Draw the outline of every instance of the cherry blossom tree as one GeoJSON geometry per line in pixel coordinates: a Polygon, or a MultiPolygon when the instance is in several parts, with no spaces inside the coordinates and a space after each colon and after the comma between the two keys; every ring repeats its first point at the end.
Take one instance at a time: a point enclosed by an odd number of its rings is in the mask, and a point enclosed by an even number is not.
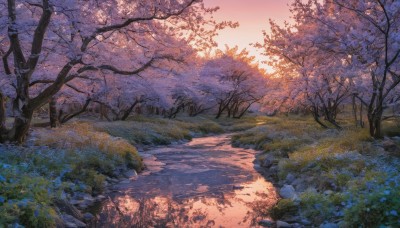
{"type": "Polygon", "coordinates": [[[3,62],[1,77],[11,81],[14,89],[10,91],[2,91],[1,97],[9,93],[13,98],[14,122],[12,129],[7,129],[1,124],[1,141],[8,140],[22,143],[25,139],[29,129],[33,112],[48,102],[67,83],[92,71],[105,71],[123,75],[135,75],[152,65],[161,59],[174,57],[164,55],[159,49],[145,43],[150,38],[163,43],[164,33],[186,40],[200,49],[215,44],[212,40],[217,30],[234,24],[228,22],[218,23],[206,17],[217,10],[217,8],[206,8],[201,0],[166,1],[162,0],[140,1],[134,0],[126,1],[106,0],[108,1],[54,0],[31,1],[4,0],[0,2],[0,46],[3,62]],[[126,49],[127,45],[142,47],[142,51],[134,53],[134,59],[119,58],[119,54],[126,49]],[[42,90],[33,95],[30,90],[32,84],[46,83],[42,90]]]}
{"type": "Polygon", "coordinates": [[[292,11],[295,15],[296,24],[292,25],[287,24],[282,28],[272,21],[270,23],[272,30],[270,34],[264,33],[265,38],[264,43],[255,45],[264,51],[264,54],[270,57],[269,64],[274,67],[279,79],[285,82],[286,93],[279,92],[282,97],[282,102],[292,105],[292,109],[300,106],[305,109],[309,110],[317,123],[326,128],[328,127],[320,120],[320,116],[338,128],[341,128],[336,121],[339,105],[347,99],[351,91],[351,85],[348,80],[350,75],[346,73],[348,66],[345,55],[332,55],[317,44],[321,41],[310,34],[318,33],[321,27],[306,15],[314,13],[310,7],[307,12],[303,8],[295,7],[292,11]]]}
{"type": "MultiPolygon", "coordinates": [[[[295,0],[292,6],[292,11],[295,21],[294,25],[286,25],[283,29],[272,23],[273,31],[271,36],[266,35],[265,42],[258,46],[265,48],[265,54],[275,56],[275,64],[295,66],[298,76],[294,77],[304,83],[298,87],[302,92],[303,97],[310,102],[309,106],[313,108],[314,116],[316,110],[322,110],[327,120],[331,122],[331,116],[326,114],[331,112],[329,106],[336,107],[335,102],[331,105],[320,98],[326,96],[331,102],[334,94],[344,94],[339,96],[345,99],[348,93],[352,96],[358,98],[367,109],[371,137],[382,138],[381,120],[385,110],[396,102],[397,87],[400,82],[399,71],[399,57],[400,53],[399,36],[400,25],[399,2],[395,1],[373,0],[353,1],[335,0],[317,1],[313,0],[305,1],[295,0]],[[340,89],[341,93],[337,93],[340,89]]],[[[287,71],[292,73],[292,68],[287,71]]]]}
{"type": "Polygon", "coordinates": [[[266,95],[267,82],[265,76],[254,62],[254,57],[250,56],[247,50],[238,51],[238,47],[232,48],[226,47],[225,51],[218,50],[215,57],[206,62],[201,72],[202,88],[203,92],[211,96],[217,105],[218,108],[216,118],[220,118],[225,111],[228,117],[241,118],[253,104],[260,101],[266,95]]]}

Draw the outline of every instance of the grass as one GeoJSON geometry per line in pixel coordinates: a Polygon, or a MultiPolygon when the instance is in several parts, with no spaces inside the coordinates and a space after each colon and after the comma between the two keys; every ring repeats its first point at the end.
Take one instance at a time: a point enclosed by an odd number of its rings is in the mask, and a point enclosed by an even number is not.
{"type": "Polygon", "coordinates": [[[199,117],[191,119],[187,118],[169,119],[154,117],[152,118],[139,116],[139,117],[132,118],[128,121],[112,122],[98,122],[94,123],[96,130],[106,132],[112,136],[124,138],[132,144],[157,145],[168,145],[175,141],[188,140],[197,135],[201,135],[224,132],[221,126],[215,122],[207,118],[199,117]]]}
{"type": "Polygon", "coordinates": [[[224,118],[217,120],[209,116],[199,116],[194,118],[182,117],[171,119],[137,116],[128,121],[120,122],[96,122],[88,120],[69,123],[57,129],[43,128],[47,121],[35,120],[35,127],[28,141],[29,146],[23,147],[8,145],[0,145],[0,227],[16,224],[32,227],[54,227],[58,225],[60,213],[55,205],[55,201],[65,198],[77,192],[82,192],[94,195],[101,193],[104,189],[106,177],[117,177],[127,169],[141,170],[143,166],[141,159],[134,145],[164,145],[183,140],[189,140],[193,137],[248,129],[262,123],[264,117],[247,117],[243,120],[233,120],[224,118]]]}
{"type": "Polygon", "coordinates": [[[64,198],[69,194],[76,192],[85,192],[93,195],[101,193],[104,189],[106,177],[118,177],[124,170],[131,169],[141,170],[143,165],[135,147],[125,140],[113,137],[103,132],[97,132],[93,126],[88,123],[75,122],[56,129],[35,129],[29,141],[31,145],[27,147],[22,147],[10,145],[0,145],[0,228],[9,224],[18,224],[30,227],[55,227],[60,219],[58,210],[55,206],[55,200],[64,198]]]}
{"type": "MultiPolygon", "coordinates": [[[[315,123],[312,118],[305,116],[279,116],[277,117],[267,117],[264,124],[236,134],[232,138],[232,143],[237,146],[252,146],[264,152],[258,158],[262,165],[264,160],[271,159],[276,166],[277,174],[277,182],[281,184],[288,184],[286,178],[289,174],[294,177],[293,185],[299,193],[300,198],[297,203],[286,199],[281,200],[270,212],[275,219],[283,219],[297,214],[307,218],[312,224],[317,225],[329,222],[339,222],[342,227],[361,227],[400,226],[400,221],[399,178],[400,159],[392,156],[383,150],[379,141],[375,141],[369,136],[368,129],[355,128],[351,120],[345,118],[337,121],[344,127],[342,131],[331,129],[324,129],[315,123]],[[390,199],[390,203],[384,203],[390,199]]],[[[388,121],[384,123],[384,131],[387,136],[398,136],[400,132],[397,122],[388,121]]]]}
{"type": "Polygon", "coordinates": [[[113,136],[123,138],[135,145],[139,144],[146,145],[167,145],[177,141],[190,140],[195,137],[211,134],[218,134],[226,132],[233,132],[246,130],[265,123],[268,117],[250,116],[240,119],[224,118],[216,119],[212,116],[202,115],[204,116],[190,117],[181,116],[175,119],[168,119],[155,116],[151,117],[137,116],[131,118],[127,121],[113,122],[99,122],[93,123],[95,130],[105,132],[113,136]]]}

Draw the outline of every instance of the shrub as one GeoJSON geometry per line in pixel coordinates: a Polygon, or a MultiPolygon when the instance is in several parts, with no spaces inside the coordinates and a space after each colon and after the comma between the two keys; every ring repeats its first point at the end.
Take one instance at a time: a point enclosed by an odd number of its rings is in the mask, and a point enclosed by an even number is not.
{"type": "Polygon", "coordinates": [[[298,205],[297,205],[290,199],[281,199],[276,205],[272,207],[269,211],[270,216],[275,220],[277,220],[281,219],[285,216],[290,216],[296,214],[298,211],[298,205]]]}
{"type": "Polygon", "coordinates": [[[376,172],[377,178],[366,177],[363,183],[357,182],[358,187],[353,187],[351,191],[348,193],[345,214],[345,222],[346,226],[351,227],[400,227],[400,181],[398,173],[393,176],[388,176],[384,178],[378,173],[376,172]]]}

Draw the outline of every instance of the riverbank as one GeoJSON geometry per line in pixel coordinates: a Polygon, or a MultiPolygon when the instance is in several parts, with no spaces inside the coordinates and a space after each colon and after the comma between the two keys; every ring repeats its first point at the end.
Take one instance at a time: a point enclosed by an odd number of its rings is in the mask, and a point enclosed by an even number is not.
{"type": "Polygon", "coordinates": [[[230,144],[230,134],[223,134],[196,138],[187,143],[152,148],[146,151],[145,163],[149,165],[145,172],[137,177],[135,181],[121,183],[114,185],[108,199],[102,204],[96,226],[101,227],[115,226],[120,227],[254,227],[261,221],[265,220],[269,217],[262,208],[270,208],[275,204],[277,199],[275,190],[272,185],[261,176],[255,169],[253,162],[257,152],[251,149],[233,148],[230,144]]]}
{"type": "MultiPolygon", "coordinates": [[[[366,129],[357,129],[345,120],[341,120],[345,127],[342,131],[330,129],[322,129],[307,117],[272,117],[264,124],[235,135],[232,140],[233,145],[240,147],[249,147],[264,151],[257,158],[258,162],[263,168],[268,180],[274,180],[282,199],[269,211],[273,219],[279,221],[286,226],[352,227],[357,226],[373,227],[386,226],[399,226],[400,194],[399,186],[400,182],[400,137],[387,137],[383,140],[374,140],[370,138],[366,129]]],[[[389,125],[385,128],[390,130],[390,136],[395,135],[394,128],[389,125]]]]}
{"type": "Polygon", "coordinates": [[[90,222],[94,215],[85,213],[86,208],[104,199],[109,187],[134,176],[143,169],[142,160],[138,154],[136,147],[146,148],[158,145],[178,144],[189,141],[194,137],[248,129],[262,123],[264,117],[247,117],[241,120],[224,119],[216,121],[211,117],[205,116],[200,116],[195,118],[181,117],[173,120],[156,117],[134,117],[128,121],[118,122],[95,122],[88,120],[81,120],[67,124],[57,129],[41,128],[35,127],[30,134],[27,144],[23,146],[7,145],[0,145],[0,224],[9,225],[26,225],[30,227],[52,227],[58,225],[83,226],[85,222],[90,222]]]}

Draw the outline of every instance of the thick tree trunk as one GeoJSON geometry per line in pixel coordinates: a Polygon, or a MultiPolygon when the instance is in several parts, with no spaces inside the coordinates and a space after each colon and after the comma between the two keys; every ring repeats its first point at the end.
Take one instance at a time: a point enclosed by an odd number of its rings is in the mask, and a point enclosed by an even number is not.
{"type": "Polygon", "coordinates": [[[30,126],[33,114],[33,111],[29,109],[23,109],[15,118],[13,128],[10,135],[11,140],[21,144],[26,140],[30,126]]]}
{"type": "Polygon", "coordinates": [[[377,111],[379,112],[373,113],[368,115],[369,127],[370,135],[376,139],[380,139],[383,138],[382,127],[381,122],[382,124],[382,118],[383,112],[381,111],[377,111]]]}
{"type": "Polygon", "coordinates": [[[57,106],[57,101],[55,97],[53,97],[50,99],[49,106],[49,112],[50,124],[51,128],[56,128],[59,124],[58,118],[58,114],[56,104],[57,106]]]}

